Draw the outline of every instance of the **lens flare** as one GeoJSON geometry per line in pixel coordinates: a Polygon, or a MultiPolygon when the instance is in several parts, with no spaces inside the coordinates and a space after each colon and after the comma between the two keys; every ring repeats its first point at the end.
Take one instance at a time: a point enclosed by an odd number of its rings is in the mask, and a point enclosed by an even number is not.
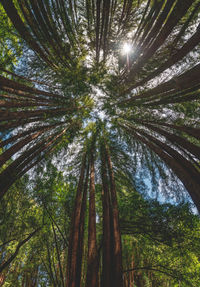
{"type": "Polygon", "coordinates": [[[122,46],[122,50],[123,54],[127,54],[130,53],[131,49],[131,45],[127,43],[124,43],[123,48],[122,46]]]}

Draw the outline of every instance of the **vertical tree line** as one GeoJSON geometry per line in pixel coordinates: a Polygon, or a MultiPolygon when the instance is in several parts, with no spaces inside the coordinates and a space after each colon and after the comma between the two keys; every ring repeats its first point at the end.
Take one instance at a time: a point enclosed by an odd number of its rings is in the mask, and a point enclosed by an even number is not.
{"type": "Polygon", "coordinates": [[[121,235],[119,223],[119,216],[115,181],[109,149],[109,147],[104,138],[100,139],[101,144],[100,151],[101,164],[102,192],[102,200],[103,216],[102,220],[103,228],[103,235],[102,242],[99,243],[101,247],[98,247],[96,225],[97,215],[95,209],[95,158],[97,157],[96,140],[96,136],[93,136],[88,150],[83,155],[80,173],[70,227],[70,233],[68,251],[67,269],[66,278],[66,286],[80,286],[81,282],[82,261],[83,257],[84,232],[86,232],[84,228],[85,224],[85,220],[87,196],[87,191],[89,191],[88,200],[88,229],[87,231],[88,237],[87,258],[83,259],[87,261],[87,272],[85,286],[99,286],[99,278],[100,280],[101,286],[111,286],[111,284],[115,284],[117,286],[122,286],[123,280],[121,235]],[[102,266],[102,271],[100,271],[100,266],[102,266]],[[101,248],[101,252],[99,252],[99,248],[101,248]]]}

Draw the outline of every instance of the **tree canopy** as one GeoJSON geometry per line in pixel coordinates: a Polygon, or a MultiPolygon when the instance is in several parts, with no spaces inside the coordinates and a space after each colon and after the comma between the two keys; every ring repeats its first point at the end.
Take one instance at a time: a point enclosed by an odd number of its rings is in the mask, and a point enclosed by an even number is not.
{"type": "Polygon", "coordinates": [[[0,286],[53,286],[80,287],[181,286],[196,286],[200,283],[199,270],[200,266],[199,217],[193,213],[194,207],[200,212],[200,63],[199,59],[200,27],[200,0],[0,0],[0,201],[0,259],[0,286]],[[124,43],[130,48],[124,51],[124,43]],[[162,204],[155,199],[162,201],[171,200],[162,204]]]}

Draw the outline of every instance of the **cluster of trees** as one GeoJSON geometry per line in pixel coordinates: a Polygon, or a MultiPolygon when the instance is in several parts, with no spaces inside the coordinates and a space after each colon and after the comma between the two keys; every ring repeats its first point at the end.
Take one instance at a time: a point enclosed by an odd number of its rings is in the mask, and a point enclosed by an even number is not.
{"type": "MultiPolygon", "coordinates": [[[[114,256],[112,254],[115,240],[113,234],[113,228],[109,229],[109,225],[114,221],[106,221],[108,215],[112,218],[114,208],[106,205],[105,190],[102,191],[101,177],[95,187],[95,197],[91,196],[93,192],[92,181],[94,170],[91,164],[91,169],[86,168],[84,178],[79,177],[79,186],[75,175],[64,176],[49,162],[45,172],[41,168],[31,184],[32,188],[27,185],[28,178],[18,181],[11,189],[11,193],[6,194],[1,204],[1,286],[66,286],[67,282],[76,286],[85,285],[90,286],[93,279],[103,286],[112,286],[115,274],[122,278],[124,286],[131,286],[132,282],[137,286],[198,286],[199,280],[199,241],[200,223],[197,215],[192,214],[188,204],[183,203],[176,206],[169,204],[160,204],[155,200],[145,199],[129,185],[122,186],[122,181],[115,181],[118,194],[118,201],[119,221],[121,233],[122,255],[122,270],[115,273],[116,264],[108,264],[109,260],[112,262],[114,256]],[[90,196],[88,201],[86,185],[88,185],[90,196]],[[96,213],[92,215],[95,201],[96,213]],[[79,218],[80,223],[76,224],[79,218]]],[[[84,165],[88,165],[88,159],[82,158],[82,173],[84,165]]],[[[102,166],[102,176],[104,176],[104,166],[102,166]]],[[[116,257],[114,263],[118,262],[116,257]]]]}
{"type": "Polygon", "coordinates": [[[200,151],[199,76],[200,72],[199,55],[200,32],[199,23],[200,2],[196,0],[129,0],[123,1],[109,0],[69,0],[0,0],[0,107],[0,259],[0,286],[54,286],[81,287],[114,286],[118,287],[143,286],[197,286],[200,282],[199,240],[200,224],[199,217],[193,214],[191,204],[183,202],[183,196],[200,210],[200,151]],[[179,200],[179,205],[161,204],[149,198],[151,192],[179,200]],[[132,46],[128,67],[126,61],[127,55],[121,56],[120,51],[124,40],[132,46]]]}

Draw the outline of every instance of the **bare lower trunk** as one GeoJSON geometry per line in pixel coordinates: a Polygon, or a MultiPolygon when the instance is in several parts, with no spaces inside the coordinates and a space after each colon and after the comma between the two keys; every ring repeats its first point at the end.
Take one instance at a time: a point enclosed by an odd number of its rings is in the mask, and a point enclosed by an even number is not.
{"type": "Polygon", "coordinates": [[[105,155],[105,151],[103,147],[101,147],[101,167],[102,187],[102,194],[103,214],[103,260],[102,265],[103,263],[102,270],[102,279],[101,286],[104,287],[110,287],[111,285],[112,272],[111,265],[111,240],[110,209],[110,201],[109,188],[107,174],[106,162],[105,155]]]}
{"type": "Polygon", "coordinates": [[[86,175],[84,187],[83,194],[81,209],[80,221],[79,230],[79,242],[78,251],[77,262],[76,281],[76,287],[79,287],[81,283],[81,275],[82,261],[83,255],[84,237],[84,232],[85,218],[85,214],[87,199],[88,182],[89,172],[89,165],[88,163],[87,173],[86,175]]]}
{"type": "Polygon", "coordinates": [[[89,218],[88,239],[88,257],[86,285],[86,287],[98,287],[98,255],[97,251],[96,234],[96,222],[95,201],[95,183],[94,162],[94,157],[92,152],[91,155],[90,176],[90,190],[89,211],[89,218]]]}
{"type": "Polygon", "coordinates": [[[86,155],[84,155],[83,159],[82,164],[79,181],[77,189],[74,210],[72,217],[71,225],[71,229],[69,242],[68,253],[67,276],[66,285],[68,287],[75,287],[76,278],[77,276],[76,271],[77,265],[77,261],[79,242],[79,228],[80,222],[81,206],[82,200],[83,184],[85,171],[86,163],[86,155]]]}

